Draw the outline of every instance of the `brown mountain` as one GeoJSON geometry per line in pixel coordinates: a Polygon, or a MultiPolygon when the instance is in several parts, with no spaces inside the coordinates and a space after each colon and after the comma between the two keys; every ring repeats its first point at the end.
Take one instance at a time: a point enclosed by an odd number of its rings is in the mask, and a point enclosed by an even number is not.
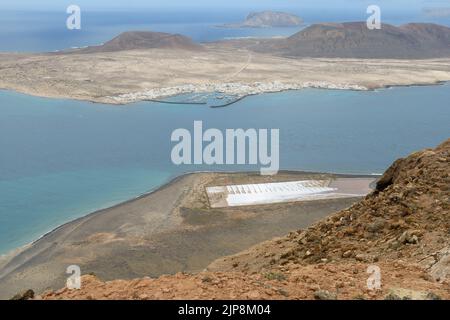
{"type": "Polygon", "coordinates": [[[87,53],[98,52],[109,52],[126,50],[145,49],[153,48],[170,49],[201,50],[204,48],[199,44],[195,43],[189,38],[183,35],[158,32],[142,31],[130,31],[122,33],[116,37],[100,46],[93,46],[76,51],[79,52],[87,53]]]}
{"type": "Polygon", "coordinates": [[[403,25],[399,27],[383,23],[381,30],[369,30],[364,22],[350,22],[348,23],[326,23],[312,25],[286,39],[275,39],[263,41],[250,48],[257,51],[293,57],[318,57],[341,58],[396,58],[400,59],[423,58],[437,58],[450,56],[450,28],[441,25],[422,23],[414,23],[403,25]]]}

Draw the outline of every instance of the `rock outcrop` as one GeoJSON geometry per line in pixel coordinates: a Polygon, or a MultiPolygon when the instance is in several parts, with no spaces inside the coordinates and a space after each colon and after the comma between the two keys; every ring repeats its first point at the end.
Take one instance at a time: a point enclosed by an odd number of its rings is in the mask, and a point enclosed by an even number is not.
{"type": "Polygon", "coordinates": [[[296,15],[288,13],[282,12],[266,11],[261,12],[253,12],[248,15],[245,21],[241,23],[231,24],[227,24],[222,27],[237,28],[257,28],[280,27],[291,27],[300,26],[304,23],[302,19],[296,15]]]}

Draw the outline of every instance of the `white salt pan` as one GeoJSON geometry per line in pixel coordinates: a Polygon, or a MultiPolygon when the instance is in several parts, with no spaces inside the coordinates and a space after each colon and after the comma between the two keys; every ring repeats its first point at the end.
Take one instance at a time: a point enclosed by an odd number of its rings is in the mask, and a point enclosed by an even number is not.
{"type": "Polygon", "coordinates": [[[273,203],[295,201],[304,201],[335,198],[360,196],[360,194],[338,193],[338,188],[330,187],[330,180],[305,180],[303,181],[296,181],[272,183],[222,186],[206,188],[207,193],[210,201],[211,207],[218,207],[235,206],[252,205],[273,203]]]}

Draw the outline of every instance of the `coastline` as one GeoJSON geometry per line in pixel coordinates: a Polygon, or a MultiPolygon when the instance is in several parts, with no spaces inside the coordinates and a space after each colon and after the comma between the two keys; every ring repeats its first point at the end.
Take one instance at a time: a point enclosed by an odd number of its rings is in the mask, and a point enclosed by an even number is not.
{"type": "Polygon", "coordinates": [[[204,51],[194,53],[180,49],[148,49],[95,53],[77,53],[56,55],[36,54],[3,54],[0,63],[0,88],[42,97],[80,100],[111,105],[123,105],[146,100],[161,100],[165,98],[187,93],[202,94],[215,92],[239,98],[255,94],[270,93],[311,88],[337,90],[349,90],[366,91],[399,86],[433,85],[450,80],[450,58],[403,60],[396,59],[304,58],[289,58],[231,48],[218,44],[208,44],[204,51]]]}
{"type": "Polygon", "coordinates": [[[376,91],[399,88],[438,86],[449,84],[450,80],[439,80],[428,83],[395,84],[378,86],[364,87],[357,85],[333,85],[335,84],[319,85],[316,83],[310,84],[288,85],[283,88],[279,88],[276,90],[262,90],[258,92],[254,92],[250,91],[245,93],[229,91],[209,91],[203,90],[204,86],[201,86],[199,90],[190,90],[182,91],[183,88],[192,88],[194,85],[189,85],[177,87],[155,89],[139,92],[125,94],[117,96],[99,97],[95,98],[83,97],[76,97],[45,94],[40,94],[26,90],[10,88],[0,88],[0,91],[11,92],[39,98],[68,100],[72,100],[97,104],[101,104],[113,106],[126,106],[141,102],[148,102],[168,104],[195,105],[204,106],[208,103],[177,102],[165,101],[161,99],[171,98],[186,94],[206,94],[217,93],[231,95],[236,99],[223,105],[213,105],[208,107],[213,108],[219,108],[228,106],[236,103],[248,97],[264,94],[271,94],[292,91],[299,91],[305,89],[357,91],[376,91]],[[167,94],[158,94],[161,92],[171,92],[167,94]]]}
{"type": "MultiPolygon", "coordinates": [[[[78,218],[72,219],[53,228],[50,228],[49,231],[45,232],[40,236],[29,242],[21,246],[12,249],[0,255],[0,269],[5,265],[13,258],[31,247],[38,242],[50,236],[68,225],[73,224],[85,219],[102,213],[109,210],[120,207],[132,202],[149,196],[167,188],[175,184],[179,181],[186,177],[202,174],[218,174],[231,175],[236,174],[257,175],[260,173],[256,171],[228,171],[224,172],[218,171],[196,171],[192,172],[188,172],[168,178],[168,180],[160,185],[150,190],[128,199],[108,207],[103,207],[85,214],[81,214],[78,218]]],[[[320,172],[297,170],[280,170],[278,174],[289,174],[300,175],[304,174],[319,175],[323,174],[332,175],[336,177],[349,178],[373,178],[381,176],[381,174],[353,174],[329,172],[320,172]]]]}
{"type": "Polygon", "coordinates": [[[254,172],[222,173],[188,173],[174,178],[167,183],[149,192],[111,207],[93,212],[59,226],[32,243],[11,253],[0,267],[0,298],[7,298],[26,288],[32,288],[36,291],[61,287],[66,281],[65,271],[68,265],[79,265],[85,274],[94,273],[106,280],[121,278],[128,279],[143,276],[157,277],[164,274],[201,271],[211,262],[220,257],[236,253],[249,247],[299,228],[306,228],[322,218],[348,207],[359,200],[362,196],[311,201],[267,204],[232,208],[215,209],[209,207],[205,187],[217,185],[240,184],[244,182],[257,183],[319,179],[329,179],[346,182],[345,177],[357,178],[352,183],[359,186],[362,179],[366,181],[364,189],[376,178],[372,175],[338,175],[310,173],[295,171],[281,171],[277,176],[267,177],[254,172]]]}
{"type": "Polygon", "coordinates": [[[175,301],[178,315],[212,318],[222,311],[193,301],[229,300],[222,314],[275,314],[270,301],[409,300],[450,300],[450,109],[446,106],[450,100],[450,20],[435,13],[450,13],[450,0],[448,11],[438,4],[414,4],[405,9],[395,5],[343,4],[338,5],[277,3],[279,12],[240,3],[148,4],[80,5],[72,4],[66,9],[53,5],[6,5],[0,55],[0,208],[0,300],[84,300],[175,301]]]}
{"type": "Polygon", "coordinates": [[[335,84],[323,81],[319,82],[291,83],[284,83],[277,81],[264,83],[258,82],[248,84],[244,83],[228,83],[210,84],[196,85],[190,84],[181,86],[151,89],[150,90],[105,97],[106,101],[111,101],[115,104],[127,104],[142,101],[172,97],[184,94],[197,94],[218,93],[236,97],[237,101],[248,96],[269,93],[274,93],[295,90],[300,90],[309,88],[335,90],[369,91],[369,88],[363,86],[350,84],[335,84]]]}
{"type": "MultiPolygon", "coordinates": [[[[101,207],[96,210],[90,212],[84,213],[75,219],[69,220],[65,223],[56,226],[43,233],[39,236],[32,240],[26,243],[22,246],[13,248],[4,253],[0,254],[0,266],[10,255],[27,249],[31,245],[48,235],[59,229],[67,224],[102,211],[107,210],[112,208],[129,202],[139,198],[144,197],[157,191],[161,188],[168,186],[177,181],[177,179],[181,178],[187,175],[199,173],[212,173],[209,171],[202,171],[200,172],[188,172],[178,176],[173,177],[169,179],[164,183],[150,190],[138,195],[137,196],[118,203],[116,205],[107,207],[101,207]]],[[[384,90],[394,88],[410,87],[419,86],[444,85],[450,83],[449,81],[439,81],[433,84],[423,84],[401,85],[391,85],[383,87],[377,90],[384,90]]],[[[303,173],[318,173],[316,172],[311,172],[300,170],[294,172],[303,173]]],[[[339,175],[340,174],[344,174],[346,173],[332,172],[328,172],[326,173],[339,175]]],[[[262,93],[248,94],[251,95],[265,94],[267,92],[260,92],[262,93]]],[[[297,90],[302,90],[300,89],[286,89],[282,91],[297,90]]],[[[236,173],[234,172],[222,172],[225,173],[236,173]]],[[[354,90],[352,89],[341,89],[344,90],[354,90]]],[[[243,96],[239,100],[244,98],[247,96],[243,96]]],[[[328,90],[325,88],[321,88],[319,89],[328,90]]],[[[218,106],[210,106],[214,108],[218,106]]],[[[355,174],[356,177],[360,174],[355,174]]],[[[16,92],[18,91],[10,90],[16,92]]],[[[235,103],[235,101],[231,103],[235,103]]]]}
{"type": "Polygon", "coordinates": [[[14,248],[3,254],[0,254],[0,269],[2,265],[7,263],[8,258],[19,254],[33,245],[46,237],[68,225],[89,217],[103,212],[123,205],[147,196],[152,194],[158,191],[168,187],[183,178],[183,177],[191,175],[197,172],[192,172],[176,176],[168,179],[168,181],[148,191],[111,206],[100,208],[96,210],[83,214],[77,218],[69,220],[68,221],[50,229],[49,231],[45,232],[34,240],[30,241],[22,246],[14,248]]]}

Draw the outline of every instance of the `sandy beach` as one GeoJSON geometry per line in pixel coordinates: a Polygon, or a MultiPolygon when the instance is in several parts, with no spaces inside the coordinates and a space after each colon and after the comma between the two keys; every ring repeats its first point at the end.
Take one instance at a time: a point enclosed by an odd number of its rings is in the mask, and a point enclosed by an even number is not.
{"type": "MultiPolygon", "coordinates": [[[[94,274],[105,280],[122,278],[127,279],[146,276],[154,277],[179,272],[199,272],[217,258],[239,252],[261,242],[297,229],[306,227],[334,212],[349,206],[360,198],[331,199],[316,201],[272,204],[232,208],[210,209],[205,191],[207,186],[246,182],[259,183],[283,181],[295,181],[301,179],[322,179],[349,178],[354,176],[296,172],[280,172],[277,176],[269,177],[251,173],[208,173],[190,174],[177,178],[156,191],[105,210],[101,210],[63,225],[22,249],[4,258],[0,265],[0,298],[7,298],[24,289],[33,288],[36,292],[64,286],[67,266],[75,264],[80,265],[83,274],[94,274]]],[[[374,177],[355,176],[354,184],[345,179],[346,189],[350,186],[356,190],[365,189],[374,177]]]]}

